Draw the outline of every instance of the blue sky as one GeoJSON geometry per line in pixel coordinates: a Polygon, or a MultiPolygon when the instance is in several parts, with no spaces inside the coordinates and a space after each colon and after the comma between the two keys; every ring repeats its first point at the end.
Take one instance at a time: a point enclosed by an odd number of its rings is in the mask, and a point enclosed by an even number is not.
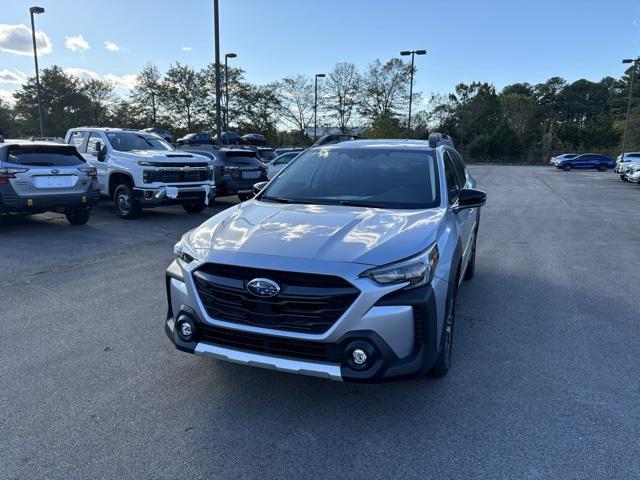
{"type": "MultiPolygon", "coordinates": [[[[556,75],[572,81],[581,78],[597,80],[607,75],[618,76],[624,71],[620,58],[640,55],[640,0],[611,0],[607,2],[584,0],[475,1],[363,0],[219,0],[221,13],[221,51],[238,53],[232,63],[246,70],[247,79],[261,84],[291,74],[325,72],[338,61],[350,61],[363,68],[376,57],[385,60],[405,49],[428,49],[428,57],[419,57],[416,89],[424,93],[449,91],[458,83],[476,80],[493,82],[498,88],[520,80],[535,83],[556,75]]],[[[56,64],[82,74],[111,79],[124,90],[145,63],[153,62],[162,70],[177,60],[198,68],[213,60],[212,0],[101,0],[33,0],[4,0],[0,18],[0,96],[20,86],[16,82],[22,74],[33,75],[33,57],[14,53],[24,47],[24,30],[15,25],[29,25],[28,6],[36,4],[46,7],[46,13],[36,17],[36,25],[50,40],[42,49],[51,53],[39,55],[41,68],[56,64]],[[111,50],[105,44],[112,41],[111,50]]]]}

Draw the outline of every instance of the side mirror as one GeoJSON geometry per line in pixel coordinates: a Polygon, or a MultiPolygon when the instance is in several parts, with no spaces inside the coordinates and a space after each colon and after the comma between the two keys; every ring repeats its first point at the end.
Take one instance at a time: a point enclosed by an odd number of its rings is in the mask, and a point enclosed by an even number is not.
{"type": "Polygon", "coordinates": [[[458,191],[458,199],[452,210],[456,212],[460,211],[464,209],[476,208],[485,205],[486,201],[487,194],[480,190],[469,188],[464,188],[458,191]]]}
{"type": "Polygon", "coordinates": [[[102,162],[106,160],[107,150],[106,146],[102,146],[99,141],[98,143],[97,141],[96,145],[98,152],[97,159],[102,162]]]}
{"type": "Polygon", "coordinates": [[[252,189],[253,193],[254,196],[258,194],[269,182],[268,181],[264,181],[262,182],[258,182],[254,184],[252,189]]]}

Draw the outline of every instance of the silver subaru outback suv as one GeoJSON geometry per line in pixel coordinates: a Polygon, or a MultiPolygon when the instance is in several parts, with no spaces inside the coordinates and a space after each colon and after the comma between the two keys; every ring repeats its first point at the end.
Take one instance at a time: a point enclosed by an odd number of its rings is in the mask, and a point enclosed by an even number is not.
{"type": "Polygon", "coordinates": [[[185,234],[175,247],[176,258],[166,271],[168,310],[164,331],[179,350],[211,356],[236,363],[351,382],[376,382],[426,375],[444,377],[451,364],[456,297],[461,280],[473,278],[481,207],[487,194],[475,188],[475,182],[449,138],[433,133],[428,141],[390,140],[359,140],[312,148],[301,154],[267,184],[258,186],[255,198],[221,212],[185,234]]]}

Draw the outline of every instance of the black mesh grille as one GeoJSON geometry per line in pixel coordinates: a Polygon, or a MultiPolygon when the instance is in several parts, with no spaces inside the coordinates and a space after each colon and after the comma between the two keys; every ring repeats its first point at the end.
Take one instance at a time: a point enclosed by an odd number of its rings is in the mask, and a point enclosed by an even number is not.
{"type": "Polygon", "coordinates": [[[221,346],[277,356],[303,359],[313,361],[320,361],[332,363],[341,363],[344,349],[338,345],[279,337],[274,337],[247,332],[238,331],[207,325],[197,324],[197,340],[221,346]]]}
{"type": "Polygon", "coordinates": [[[157,171],[150,170],[144,171],[144,182],[147,183],[159,182],[166,183],[174,183],[197,182],[206,181],[211,179],[211,171],[207,169],[205,170],[195,170],[191,171],[173,170],[155,170],[157,171]]]}
{"type": "Polygon", "coordinates": [[[213,318],[226,321],[274,329],[308,333],[322,333],[328,330],[350,306],[359,294],[359,290],[346,281],[338,277],[314,274],[276,271],[214,264],[206,264],[192,274],[201,300],[208,314],[213,318]],[[265,298],[256,297],[246,290],[246,283],[256,278],[268,278],[278,283],[281,290],[275,297],[265,298]]]}

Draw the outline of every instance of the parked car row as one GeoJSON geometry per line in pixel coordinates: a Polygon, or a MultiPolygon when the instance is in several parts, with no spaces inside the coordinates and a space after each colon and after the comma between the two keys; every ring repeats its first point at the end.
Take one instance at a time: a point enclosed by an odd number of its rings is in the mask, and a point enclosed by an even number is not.
{"type": "Polygon", "coordinates": [[[615,172],[620,175],[621,180],[635,182],[633,183],[638,183],[638,181],[636,173],[640,164],[640,152],[628,152],[617,157],[615,172]]]}

